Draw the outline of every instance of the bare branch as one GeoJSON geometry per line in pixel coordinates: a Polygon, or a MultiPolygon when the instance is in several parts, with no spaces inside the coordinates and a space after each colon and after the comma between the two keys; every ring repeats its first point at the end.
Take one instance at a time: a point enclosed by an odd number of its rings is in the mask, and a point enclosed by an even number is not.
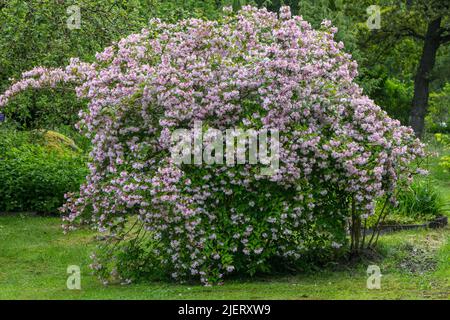
{"type": "Polygon", "coordinates": [[[408,27],[405,27],[401,29],[399,33],[400,36],[410,36],[419,40],[424,40],[425,38],[426,37],[418,33],[414,30],[413,29],[408,27]]]}
{"type": "Polygon", "coordinates": [[[450,27],[448,28],[441,28],[440,33],[440,44],[445,44],[450,41],[450,27]]]}
{"type": "Polygon", "coordinates": [[[440,40],[440,44],[445,44],[449,42],[450,42],[450,34],[448,34],[444,36],[441,36],[439,42],[440,40]]]}

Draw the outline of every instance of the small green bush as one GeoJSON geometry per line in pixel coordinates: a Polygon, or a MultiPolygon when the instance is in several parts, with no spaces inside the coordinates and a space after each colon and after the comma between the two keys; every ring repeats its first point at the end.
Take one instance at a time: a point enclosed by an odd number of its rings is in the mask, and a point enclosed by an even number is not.
{"type": "Polygon", "coordinates": [[[0,130],[0,211],[31,211],[41,213],[55,213],[64,202],[64,193],[77,190],[87,174],[84,154],[71,150],[63,145],[56,147],[46,144],[45,138],[47,133],[34,132],[34,133],[9,130],[0,130]]]}
{"type": "Polygon", "coordinates": [[[448,154],[450,150],[450,135],[448,134],[437,133],[433,136],[435,137],[435,141],[437,144],[437,148],[441,149],[440,150],[440,154],[442,154],[441,158],[439,160],[439,166],[444,169],[445,172],[450,172],[450,155],[448,154]]]}
{"type": "Polygon", "coordinates": [[[445,171],[448,172],[450,171],[450,156],[443,156],[440,160],[440,161],[439,165],[444,168],[445,171]]]}
{"type": "Polygon", "coordinates": [[[434,133],[450,133],[450,83],[446,83],[446,84],[442,90],[438,92],[434,92],[430,93],[428,114],[426,118],[426,126],[428,131],[434,133]]]}
{"type": "Polygon", "coordinates": [[[393,214],[412,218],[416,220],[430,220],[442,214],[444,207],[444,202],[439,192],[432,184],[430,180],[415,181],[409,188],[403,190],[398,196],[398,206],[393,210],[393,214]]]}
{"type": "Polygon", "coordinates": [[[379,97],[375,101],[392,117],[399,120],[403,125],[407,125],[409,121],[410,104],[412,99],[413,93],[413,87],[411,83],[405,83],[393,78],[389,78],[384,81],[382,88],[375,94],[379,97]]]}

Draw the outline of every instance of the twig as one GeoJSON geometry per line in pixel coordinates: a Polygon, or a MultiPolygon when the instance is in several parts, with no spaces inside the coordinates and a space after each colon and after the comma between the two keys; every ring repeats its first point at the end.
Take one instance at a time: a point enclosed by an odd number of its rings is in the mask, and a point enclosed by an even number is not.
{"type": "Polygon", "coordinates": [[[366,236],[367,226],[367,217],[366,219],[365,217],[364,222],[363,236],[360,248],[363,249],[364,249],[365,240],[366,236]]]}
{"type": "Polygon", "coordinates": [[[367,246],[370,247],[376,232],[376,231],[379,227],[381,218],[382,218],[383,214],[389,200],[389,195],[387,195],[383,206],[379,216],[377,220],[376,224],[373,230],[374,230],[372,233],[371,238],[370,238],[367,246]]]}

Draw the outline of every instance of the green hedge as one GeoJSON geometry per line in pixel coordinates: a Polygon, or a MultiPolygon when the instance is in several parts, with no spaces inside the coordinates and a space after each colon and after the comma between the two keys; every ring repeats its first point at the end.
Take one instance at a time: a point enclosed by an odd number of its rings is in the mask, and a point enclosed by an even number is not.
{"type": "Polygon", "coordinates": [[[0,130],[0,211],[4,212],[19,211],[31,211],[41,213],[56,213],[58,208],[63,204],[65,192],[78,190],[88,171],[85,163],[86,159],[82,152],[71,148],[62,143],[56,147],[53,139],[50,144],[47,143],[48,133],[33,132],[35,133],[8,130],[0,130]]]}

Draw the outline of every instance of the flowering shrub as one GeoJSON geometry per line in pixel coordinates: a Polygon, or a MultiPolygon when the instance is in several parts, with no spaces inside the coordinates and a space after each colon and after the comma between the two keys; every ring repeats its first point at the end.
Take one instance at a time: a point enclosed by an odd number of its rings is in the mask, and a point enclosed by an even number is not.
{"type": "MultiPolygon", "coordinates": [[[[410,163],[423,154],[422,146],[410,129],[393,120],[369,99],[353,81],[358,67],[332,37],[337,30],[324,20],[321,30],[315,30],[299,16],[292,17],[287,6],[278,14],[247,6],[236,14],[228,14],[218,21],[184,20],[172,25],[153,19],[149,27],[114,44],[98,54],[94,63],[88,64],[75,59],[64,69],[37,68],[27,73],[0,98],[0,104],[4,104],[16,93],[30,87],[55,86],[60,82],[73,83],[78,96],[89,100],[88,109],[81,111],[78,126],[93,142],[89,178],[77,195],[69,195],[63,209],[66,230],[73,229],[78,221],[93,224],[112,243],[122,240],[137,253],[126,255],[143,261],[150,256],[159,267],[176,279],[199,278],[206,284],[219,281],[228,273],[268,271],[274,259],[289,262],[299,261],[306,250],[339,247],[345,243],[346,225],[350,216],[358,221],[374,214],[374,201],[382,196],[394,201],[394,191],[398,185],[411,179],[410,163]],[[171,158],[171,131],[182,128],[192,128],[195,121],[200,121],[209,127],[225,130],[229,128],[264,130],[275,128],[280,132],[279,168],[271,175],[260,175],[261,164],[213,165],[176,165],[171,158]]],[[[114,275],[124,278],[114,266],[114,250],[97,257],[93,267],[104,276],[114,275]]]]}

